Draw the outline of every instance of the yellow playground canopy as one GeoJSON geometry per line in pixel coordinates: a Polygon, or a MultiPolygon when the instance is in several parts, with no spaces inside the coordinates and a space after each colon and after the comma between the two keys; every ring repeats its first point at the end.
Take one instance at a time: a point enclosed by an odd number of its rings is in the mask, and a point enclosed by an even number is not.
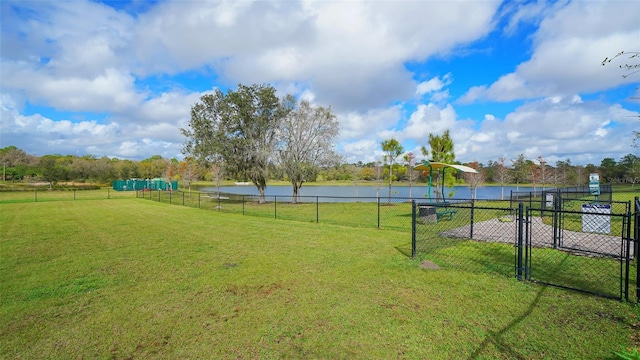
{"type": "MultiPolygon", "coordinates": [[[[429,171],[428,192],[428,196],[431,202],[432,201],[431,196],[432,177],[434,169],[437,172],[441,170],[443,176],[446,169],[450,168],[454,169],[458,171],[469,173],[478,173],[476,170],[470,167],[462,165],[450,164],[438,162],[423,161],[421,164],[414,167],[414,170],[421,171],[425,172],[425,176],[427,171],[429,171]]],[[[442,194],[444,194],[444,181],[442,181],[442,194]]]]}

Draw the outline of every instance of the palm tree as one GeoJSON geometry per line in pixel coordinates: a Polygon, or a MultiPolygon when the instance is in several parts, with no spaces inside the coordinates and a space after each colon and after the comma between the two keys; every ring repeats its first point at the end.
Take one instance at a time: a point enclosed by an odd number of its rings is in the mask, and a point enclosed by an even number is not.
{"type": "Polygon", "coordinates": [[[391,201],[391,195],[392,173],[392,168],[394,163],[396,159],[404,150],[400,143],[396,139],[392,138],[391,140],[386,140],[381,143],[382,149],[386,153],[385,157],[389,162],[389,194],[388,198],[389,204],[391,201]]]}

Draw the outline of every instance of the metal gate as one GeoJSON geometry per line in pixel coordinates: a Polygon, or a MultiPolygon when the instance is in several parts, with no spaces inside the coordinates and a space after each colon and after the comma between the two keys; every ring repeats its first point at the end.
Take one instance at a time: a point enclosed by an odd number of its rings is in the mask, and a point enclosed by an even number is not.
{"type": "Polygon", "coordinates": [[[640,302],[640,268],[638,258],[640,251],[640,199],[636,197],[632,211],[631,202],[598,202],[575,199],[555,204],[543,203],[538,207],[525,207],[521,201],[518,207],[477,207],[473,201],[467,203],[423,204],[413,201],[413,220],[411,254],[415,258],[419,252],[424,259],[446,266],[479,271],[514,274],[516,278],[589,293],[611,298],[640,302]]]}
{"type": "Polygon", "coordinates": [[[631,235],[632,217],[628,208],[621,212],[611,211],[611,204],[605,204],[599,207],[592,205],[593,211],[574,211],[555,208],[551,210],[526,209],[526,227],[524,245],[524,272],[526,279],[541,283],[586,292],[617,299],[637,298],[637,294],[630,294],[630,287],[632,292],[637,292],[636,288],[631,288],[630,284],[636,277],[633,271],[634,251],[634,241],[631,235]]]}

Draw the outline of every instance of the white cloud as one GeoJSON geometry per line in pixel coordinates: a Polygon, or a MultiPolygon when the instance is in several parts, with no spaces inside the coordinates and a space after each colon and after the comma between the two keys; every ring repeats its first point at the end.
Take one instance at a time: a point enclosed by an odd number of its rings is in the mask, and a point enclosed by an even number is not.
{"type": "Polygon", "coordinates": [[[351,112],[344,114],[338,113],[337,118],[340,124],[340,136],[341,140],[350,140],[357,139],[362,137],[366,138],[377,135],[377,133],[395,125],[401,119],[401,107],[398,105],[387,108],[379,109],[373,109],[363,113],[355,112],[351,112]]]}
{"type": "MultiPolygon", "coordinates": [[[[279,94],[292,93],[320,105],[331,105],[340,123],[340,148],[348,159],[373,161],[380,153],[379,142],[392,136],[412,144],[426,144],[427,135],[451,129],[460,161],[496,159],[507,154],[553,153],[556,158],[571,157],[575,162],[628,152],[635,113],[620,106],[593,101],[590,92],[614,87],[624,82],[617,65],[601,67],[600,61],[637,42],[639,32],[635,2],[559,2],[549,3],[450,2],[318,1],[307,0],[274,2],[258,1],[161,1],[134,16],[99,3],[87,1],[31,2],[3,1],[1,72],[2,132],[1,142],[29,147],[33,153],[94,153],[122,157],[144,158],[155,154],[178,158],[183,140],[178,129],[188,124],[190,107],[202,94],[170,77],[186,72],[211,75],[210,86],[233,86],[238,83],[273,83],[279,94]],[[461,99],[460,103],[489,100],[535,99],[514,110],[499,111],[503,120],[489,113],[477,121],[458,118],[456,110],[448,101],[454,90],[452,73],[417,83],[410,64],[423,62],[437,56],[446,57],[470,44],[501,31],[512,36],[524,23],[541,26],[532,37],[531,58],[497,77],[493,84],[474,84],[461,99]],[[509,23],[504,29],[494,29],[501,8],[509,23]],[[24,8],[19,14],[13,8],[24,8]]],[[[479,113],[494,112],[492,107],[479,113]]]]}
{"type": "Polygon", "coordinates": [[[416,93],[421,96],[422,95],[433,92],[437,91],[443,88],[446,85],[437,77],[435,77],[431,79],[430,80],[419,83],[417,87],[416,93]]]}
{"type": "Polygon", "coordinates": [[[69,77],[57,77],[43,73],[21,68],[15,64],[3,63],[3,86],[16,89],[21,89],[27,93],[31,100],[56,108],[72,111],[88,111],[93,112],[120,111],[131,108],[144,98],[144,95],[137,93],[133,87],[134,79],[131,75],[109,68],[105,69],[103,73],[91,78],[69,77]]]}
{"type": "Polygon", "coordinates": [[[432,103],[427,104],[420,104],[417,108],[411,115],[406,126],[402,131],[400,138],[405,139],[411,139],[424,142],[431,133],[436,134],[440,134],[449,129],[454,129],[457,125],[457,116],[452,105],[448,103],[443,109],[432,103]]]}
{"type": "Polygon", "coordinates": [[[345,2],[310,1],[298,2],[256,2],[245,1],[236,3],[171,2],[163,3],[141,16],[137,30],[136,54],[140,62],[139,72],[167,72],[209,66],[216,69],[228,83],[283,82],[309,79],[308,84],[320,103],[330,104],[340,110],[360,110],[387,105],[399,96],[409,96],[415,87],[412,75],[403,65],[408,60],[422,60],[433,54],[446,53],[458,44],[473,41],[491,30],[493,15],[499,3],[490,2],[475,2],[460,6],[454,3],[406,2],[400,6],[386,2],[355,1],[345,2]],[[220,21],[221,13],[226,20],[220,21]]]}
{"type": "Polygon", "coordinates": [[[475,131],[468,139],[456,143],[456,147],[477,148],[475,158],[486,161],[490,159],[496,160],[507,153],[511,158],[523,152],[529,159],[534,159],[541,155],[556,160],[571,159],[573,163],[580,164],[606,157],[617,159],[624,154],[631,153],[631,134],[628,130],[628,126],[637,120],[628,115],[640,115],[626,110],[617,105],[609,105],[597,102],[576,102],[572,97],[563,100],[553,99],[545,99],[525,104],[507,115],[504,120],[496,119],[482,122],[479,130],[475,131]]]}
{"type": "Polygon", "coordinates": [[[204,93],[188,93],[178,90],[176,91],[162,93],[158,96],[148,99],[143,102],[135,109],[131,109],[128,113],[133,115],[138,123],[151,123],[166,122],[182,126],[186,126],[190,117],[190,107],[197,102],[204,93]]]}
{"type": "Polygon", "coordinates": [[[380,160],[380,143],[371,139],[362,140],[351,142],[347,142],[342,145],[341,152],[346,154],[344,161],[348,163],[354,163],[358,161],[369,162],[374,162],[380,160]]]}
{"type": "Polygon", "coordinates": [[[639,113],[627,110],[618,105],[609,105],[595,101],[578,101],[577,97],[568,96],[537,100],[518,107],[502,120],[488,113],[481,122],[458,118],[452,105],[420,104],[410,116],[406,126],[396,129],[397,124],[391,125],[386,129],[361,136],[360,140],[354,139],[341,148],[347,159],[370,161],[374,161],[381,155],[380,142],[391,137],[416,144],[414,151],[418,155],[420,145],[429,146],[427,141],[429,133],[440,134],[449,129],[454,143],[457,160],[465,162],[478,161],[486,163],[490,160],[496,161],[499,157],[506,157],[509,161],[516,158],[518,154],[523,154],[529,159],[533,160],[540,156],[544,157],[553,165],[556,161],[570,159],[575,164],[584,164],[595,161],[599,162],[604,156],[618,159],[631,151],[631,134],[627,129],[637,121],[639,113]]]}
{"type": "Polygon", "coordinates": [[[11,97],[4,95],[2,101],[2,114],[0,147],[12,145],[25,149],[41,149],[28,152],[38,156],[54,152],[64,154],[94,154],[125,158],[143,159],[156,154],[169,158],[181,158],[181,147],[185,139],[180,135],[179,128],[187,126],[189,110],[192,99],[196,99],[202,94],[165,93],[142,104],[137,111],[131,110],[126,116],[115,114],[113,118],[102,120],[73,121],[65,119],[55,121],[40,114],[24,115],[20,113],[11,97]],[[153,116],[151,120],[146,117],[153,116]]]}
{"type": "Polygon", "coordinates": [[[533,52],[531,58],[518,66],[515,72],[501,76],[498,80],[489,86],[484,85],[472,87],[459,101],[464,102],[471,102],[484,99],[503,101],[589,92],[611,88],[626,83],[631,83],[632,79],[622,79],[620,69],[616,66],[601,66],[602,60],[636,44],[640,35],[640,29],[637,24],[639,10],[637,3],[629,1],[591,2],[575,1],[561,7],[554,7],[555,13],[550,14],[541,21],[539,30],[534,36],[533,52]]]}
{"type": "Polygon", "coordinates": [[[505,3],[505,7],[502,15],[508,17],[508,23],[504,30],[505,34],[510,35],[514,34],[522,23],[530,23],[537,24],[543,19],[557,11],[557,10],[567,5],[567,0],[550,3],[546,1],[526,2],[509,2],[505,3]]]}
{"type": "Polygon", "coordinates": [[[448,89],[442,89],[444,88],[452,83],[452,77],[450,72],[441,78],[435,77],[429,80],[421,82],[417,85],[416,94],[420,97],[430,93],[430,100],[437,103],[441,103],[449,99],[450,95],[448,89]]]}
{"type": "Polygon", "coordinates": [[[10,2],[2,2],[3,15],[1,72],[3,93],[11,93],[14,98],[25,97],[33,104],[45,105],[66,111],[83,111],[98,112],[125,109],[144,96],[136,93],[134,83],[135,77],[126,69],[131,60],[130,51],[134,19],[107,6],[92,2],[62,2],[20,2],[20,11],[10,2]]]}

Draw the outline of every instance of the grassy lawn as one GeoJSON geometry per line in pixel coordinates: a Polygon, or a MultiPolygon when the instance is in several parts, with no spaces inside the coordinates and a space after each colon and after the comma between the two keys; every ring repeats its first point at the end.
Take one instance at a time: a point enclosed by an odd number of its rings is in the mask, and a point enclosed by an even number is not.
{"type": "MultiPolygon", "coordinates": [[[[0,208],[0,358],[50,359],[89,358],[228,358],[461,359],[610,359],[614,352],[638,345],[638,308],[624,303],[554,288],[519,282],[509,277],[446,267],[440,270],[422,269],[419,260],[408,259],[401,251],[409,246],[410,236],[404,231],[287,221],[209,211],[139,199],[120,199],[84,201],[3,202],[0,208]]],[[[495,251],[496,261],[513,262],[513,253],[495,251]]]]}
{"type": "Polygon", "coordinates": [[[55,201],[80,200],[122,199],[123,198],[135,198],[136,194],[135,192],[116,191],[109,188],[103,188],[99,190],[58,190],[50,191],[44,187],[39,189],[19,189],[12,191],[0,191],[0,203],[40,202],[55,201]]]}

